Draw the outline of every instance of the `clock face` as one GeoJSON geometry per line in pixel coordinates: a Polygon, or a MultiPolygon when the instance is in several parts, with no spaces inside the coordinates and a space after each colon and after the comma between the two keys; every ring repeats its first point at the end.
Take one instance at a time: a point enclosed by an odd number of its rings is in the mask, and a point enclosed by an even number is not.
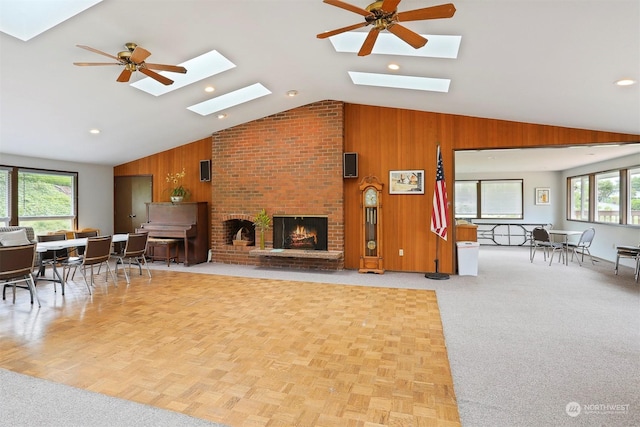
{"type": "Polygon", "coordinates": [[[375,189],[371,188],[366,191],[365,196],[365,205],[368,206],[377,206],[377,192],[375,189]]]}

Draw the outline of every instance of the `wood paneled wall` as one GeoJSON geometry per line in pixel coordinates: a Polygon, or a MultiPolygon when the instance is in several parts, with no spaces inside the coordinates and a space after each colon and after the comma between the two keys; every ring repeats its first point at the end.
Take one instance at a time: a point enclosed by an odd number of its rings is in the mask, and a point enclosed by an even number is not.
{"type": "MultiPolygon", "coordinates": [[[[382,210],[384,217],[384,265],[387,270],[417,272],[434,271],[437,236],[429,230],[436,162],[436,145],[441,146],[449,198],[453,203],[454,167],[454,150],[466,149],[509,148],[618,142],[640,142],[640,136],[566,128],[444,114],[351,104],[344,104],[344,151],[359,153],[359,179],[343,179],[344,231],[344,268],[355,269],[359,268],[360,194],[357,186],[366,175],[376,175],[385,185],[382,210]],[[389,170],[420,169],[425,170],[425,195],[388,195],[389,170]],[[398,256],[401,248],[405,256],[398,256]]],[[[198,141],[115,167],[115,176],[149,174],[154,176],[154,201],[167,201],[169,196],[165,179],[167,174],[186,170],[185,186],[191,190],[193,201],[207,201],[214,208],[211,183],[200,183],[199,178],[199,161],[212,157],[212,138],[208,137],[198,141]]],[[[440,240],[438,257],[441,272],[453,273],[455,266],[454,227],[450,227],[447,241],[440,240]]],[[[341,174],[341,165],[332,160],[326,163],[330,173],[341,174]]],[[[289,130],[279,135],[277,129],[268,135],[269,139],[286,139],[289,130]]],[[[224,157],[215,160],[218,170],[226,169],[224,157]]],[[[295,119],[282,114],[273,117],[284,122],[295,119]]],[[[306,198],[308,193],[301,188],[294,193],[306,198]]],[[[342,126],[342,115],[335,115],[336,125],[342,126]]],[[[279,177],[273,175],[269,180],[270,185],[277,183],[279,177]]],[[[290,205],[303,205],[308,202],[291,200],[290,205]]],[[[261,201],[256,206],[271,208],[261,201]]],[[[451,205],[449,220],[451,224],[453,209],[451,205]]],[[[311,186],[317,189],[318,183],[314,182],[311,186]]]]}
{"type": "Polygon", "coordinates": [[[171,184],[166,182],[167,174],[181,172],[184,167],[186,174],[182,184],[191,192],[189,201],[200,202],[207,201],[211,207],[212,194],[211,189],[211,182],[200,182],[200,160],[211,160],[212,152],[211,136],[203,139],[146,157],[114,167],[114,176],[153,175],[153,202],[169,201],[171,184]]]}
{"type": "MultiPolygon", "coordinates": [[[[436,146],[441,145],[449,201],[453,203],[454,167],[454,151],[460,149],[533,147],[614,142],[639,142],[640,135],[629,135],[470,117],[351,104],[345,104],[345,151],[359,153],[359,179],[344,179],[345,215],[345,268],[356,269],[359,264],[360,195],[358,187],[361,177],[375,174],[385,185],[383,201],[384,228],[383,232],[385,268],[389,270],[422,272],[435,271],[436,247],[437,236],[429,230],[436,165],[436,146]],[[389,171],[401,169],[425,169],[425,195],[388,195],[389,171]],[[398,256],[401,248],[405,256],[398,256]]],[[[447,241],[440,239],[438,258],[441,272],[453,273],[454,267],[455,243],[454,227],[450,227],[447,241]]],[[[451,206],[449,224],[453,217],[453,206],[451,206]]]]}

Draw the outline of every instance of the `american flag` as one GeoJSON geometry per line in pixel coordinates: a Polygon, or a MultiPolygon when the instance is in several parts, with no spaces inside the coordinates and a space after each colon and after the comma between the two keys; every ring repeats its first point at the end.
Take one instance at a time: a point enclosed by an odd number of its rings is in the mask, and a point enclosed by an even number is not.
{"type": "Polygon", "coordinates": [[[447,228],[448,204],[445,179],[444,177],[443,163],[439,145],[438,147],[437,152],[437,167],[435,187],[434,191],[432,212],[431,219],[431,230],[445,240],[447,240],[447,228]]]}

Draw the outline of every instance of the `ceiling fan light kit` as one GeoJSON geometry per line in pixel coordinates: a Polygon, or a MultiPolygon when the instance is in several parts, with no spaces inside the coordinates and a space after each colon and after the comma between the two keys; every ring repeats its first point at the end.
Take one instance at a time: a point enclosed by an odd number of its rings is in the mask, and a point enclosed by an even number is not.
{"type": "Polygon", "coordinates": [[[155,64],[144,62],[152,53],[134,43],[130,42],[124,45],[127,50],[119,52],[117,57],[88,46],[82,45],[77,45],[77,47],[108,57],[117,61],[113,63],[88,63],[74,62],[74,65],[81,66],[93,66],[116,65],[124,66],[124,68],[116,80],[119,82],[128,82],[133,72],[138,71],[159,82],[165,85],[169,85],[174,84],[172,80],[152,70],[180,73],[184,74],[188,71],[182,66],[159,64],[155,64]]]}
{"type": "Polygon", "coordinates": [[[326,3],[364,16],[364,22],[318,34],[317,38],[324,39],[342,33],[371,25],[374,26],[369,32],[357,56],[366,56],[371,53],[379,33],[385,29],[416,49],[423,47],[429,40],[400,24],[401,22],[434,19],[451,18],[456,12],[455,6],[451,3],[403,12],[398,12],[397,7],[401,0],[389,0],[377,1],[368,5],[365,9],[337,0],[322,0],[326,3]]]}

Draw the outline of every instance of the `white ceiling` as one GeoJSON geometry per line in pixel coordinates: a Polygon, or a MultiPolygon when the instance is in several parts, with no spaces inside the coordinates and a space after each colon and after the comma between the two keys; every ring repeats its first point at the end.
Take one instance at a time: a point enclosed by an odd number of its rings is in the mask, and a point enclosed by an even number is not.
{"type": "Polygon", "coordinates": [[[562,171],[586,165],[623,157],[636,156],[636,164],[640,165],[640,144],[625,144],[619,145],[607,144],[599,145],[584,145],[568,147],[514,149],[488,150],[471,150],[455,151],[455,173],[535,172],[546,171],[562,171]]]}
{"type": "MultiPolygon", "coordinates": [[[[454,18],[406,23],[406,27],[423,34],[462,35],[458,60],[381,55],[361,57],[351,53],[336,53],[329,40],[316,39],[317,33],[361,22],[361,16],[316,0],[191,0],[106,0],[26,42],[0,32],[0,153],[116,165],[207,137],[210,133],[323,99],[588,129],[640,134],[640,84],[621,88],[612,83],[623,76],[640,81],[640,3],[636,0],[519,0],[453,1],[457,10],[454,18]],[[120,67],[76,67],[72,62],[108,62],[108,58],[74,47],[80,43],[115,55],[126,42],[134,42],[152,52],[149,63],[178,64],[214,48],[236,64],[236,68],[167,94],[156,97],[116,81],[120,67]],[[391,61],[400,63],[402,75],[452,79],[449,93],[439,93],[352,85],[347,71],[389,73],[386,67],[391,61]],[[185,108],[212,97],[203,91],[205,85],[214,85],[216,97],[259,81],[273,94],[227,110],[227,119],[195,114],[185,108]],[[286,97],[288,90],[298,90],[298,97],[286,97]],[[89,135],[90,128],[101,128],[100,135],[89,135]]],[[[428,0],[403,0],[397,10],[404,11],[445,3],[428,0]]],[[[368,1],[350,0],[351,4],[365,7],[368,1]]]]}

